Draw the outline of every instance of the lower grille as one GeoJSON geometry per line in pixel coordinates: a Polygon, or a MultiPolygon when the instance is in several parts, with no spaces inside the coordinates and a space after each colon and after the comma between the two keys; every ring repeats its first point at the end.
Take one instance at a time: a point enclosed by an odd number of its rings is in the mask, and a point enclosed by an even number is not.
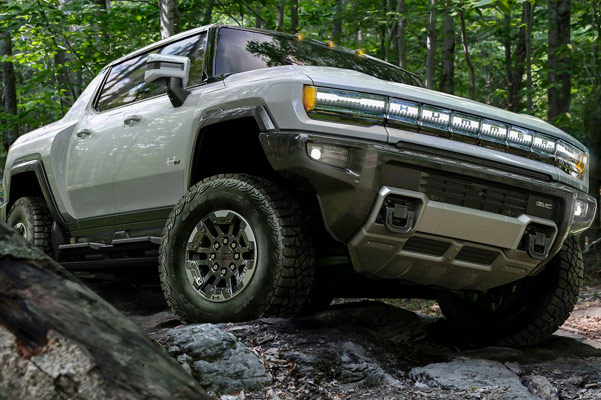
{"type": "Polygon", "coordinates": [[[418,253],[439,257],[445,254],[445,253],[450,246],[450,244],[446,242],[440,241],[419,237],[412,237],[407,241],[403,247],[403,250],[418,253]]]}
{"type": "Polygon", "coordinates": [[[503,215],[514,217],[525,214],[528,203],[528,193],[520,190],[502,185],[476,180],[466,177],[447,176],[443,175],[428,173],[423,173],[419,190],[427,195],[430,200],[442,202],[503,215]]]}
{"type": "Polygon", "coordinates": [[[466,246],[462,248],[460,252],[456,255],[455,259],[458,260],[477,264],[488,265],[492,264],[499,254],[497,252],[473,247],[466,246]]]}

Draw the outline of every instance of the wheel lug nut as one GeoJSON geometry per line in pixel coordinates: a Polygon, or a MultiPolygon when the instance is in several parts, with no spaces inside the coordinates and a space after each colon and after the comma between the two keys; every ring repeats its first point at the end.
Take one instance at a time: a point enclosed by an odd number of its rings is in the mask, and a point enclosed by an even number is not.
{"type": "Polygon", "coordinates": [[[224,245],[228,243],[228,239],[226,237],[225,239],[224,237],[223,242],[224,245]]]}
{"type": "Polygon", "coordinates": [[[235,253],[234,255],[234,259],[236,259],[236,260],[240,258],[240,254],[239,253],[235,253]]]}
{"type": "Polygon", "coordinates": [[[231,263],[229,267],[231,271],[234,271],[236,267],[235,264],[231,263]]]}
{"type": "Polygon", "coordinates": [[[221,246],[220,245],[217,241],[214,245],[214,248],[217,249],[221,246]]]}
{"type": "Polygon", "coordinates": [[[231,244],[231,248],[233,249],[237,247],[237,243],[236,242],[232,242],[231,244]]]}
{"type": "Polygon", "coordinates": [[[215,263],[212,267],[212,269],[214,272],[218,270],[219,269],[219,265],[215,263]]]}
{"type": "Polygon", "coordinates": [[[216,258],[216,254],[215,253],[211,253],[210,255],[210,259],[214,260],[216,258]]]}
{"type": "Polygon", "coordinates": [[[226,268],[222,268],[221,273],[221,275],[225,275],[227,273],[227,269],[226,268]]]}

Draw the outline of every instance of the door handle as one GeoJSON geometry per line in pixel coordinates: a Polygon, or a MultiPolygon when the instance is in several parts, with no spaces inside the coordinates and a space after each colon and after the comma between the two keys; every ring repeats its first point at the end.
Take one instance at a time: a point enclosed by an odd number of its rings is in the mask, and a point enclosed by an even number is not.
{"type": "Polygon", "coordinates": [[[76,133],[76,136],[79,138],[83,138],[88,136],[91,135],[92,131],[88,129],[82,129],[76,133]]]}
{"type": "Polygon", "coordinates": [[[125,125],[131,125],[133,122],[137,122],[141,120],[141,116],[139,115],[130,115],[125,117],[124,122],[125,125]]]}

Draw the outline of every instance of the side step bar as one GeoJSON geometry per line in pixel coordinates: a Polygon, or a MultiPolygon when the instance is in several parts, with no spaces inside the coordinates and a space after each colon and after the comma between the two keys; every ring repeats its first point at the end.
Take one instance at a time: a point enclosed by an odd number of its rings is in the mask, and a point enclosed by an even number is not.
{"type": "Polygon", "coordinates": [[[161,241],[161,237],[151,236],[144,237],[124,238],[115,239],[109,244],[93,242],[71,243],[58,246],[57,259],[62,265],[68,269],[73,269],[82,270],[148,264],[152,264],[156,265],[158,260],[158,247],[161,241]]]}

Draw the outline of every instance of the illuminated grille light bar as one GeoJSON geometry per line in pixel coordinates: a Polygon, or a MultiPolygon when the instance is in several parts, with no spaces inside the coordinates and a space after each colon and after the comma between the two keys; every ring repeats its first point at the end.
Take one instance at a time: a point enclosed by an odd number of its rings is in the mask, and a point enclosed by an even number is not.
{"type": "Polygon", "coordinates": [[[481,121],[480,119],[469,115],[455,112],[452,117],[451,122],[451,128],[453,135],[458,135],[458,139],[467,141],[471,143],[477,143],[479,138],[479,133],[481,121]]]}
{"type": "Polygon", "coordinates": [[[336,122],[364,124],[368,125],[379,124],[399,127],[422,133],[432,134],[518,154],[554,165],[567,174],[582,179],[586,178],[589,154],[570,144],[546,135],[522,128],[448,109],[396,98],[353,91],[311,86],[303,86],[303,105],[309,117],[336,122]]]}
{"type": "Polygon", "coordinates": [[[482,120],[480,132],[480,136],[482,145],[490,147],[499,148],[506,148],[506,144],[508,129],[507,125],[502,124],[494,121],[486,120],[482,120]]]}
{"type": "Polygon", "coordinates": [[[422,106],[421,120],[420,118],[422,130],[433,133],[442,134],[447,131],[452,111],[436,107],[428,106],[422,106]]]}
{"type": "Polygon", "coordinates": [[[395,99],[390,99],[388,118],[395,123],[405,126],[416,128],[418,127],[418,123],[420,112],[421,107],[419,104],[412,102],[395,99]]]}

